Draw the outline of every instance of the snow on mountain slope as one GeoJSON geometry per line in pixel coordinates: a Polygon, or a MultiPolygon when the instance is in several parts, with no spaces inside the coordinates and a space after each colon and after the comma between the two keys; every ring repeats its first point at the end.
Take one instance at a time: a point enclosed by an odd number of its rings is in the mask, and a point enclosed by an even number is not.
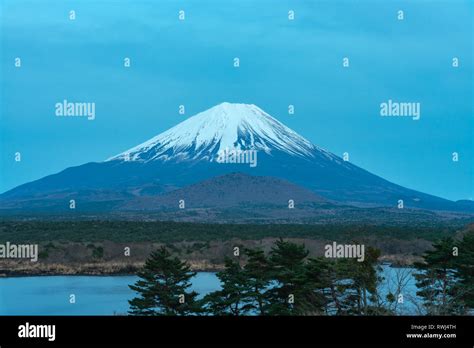
{"type": "Polygon", "coordinates": [[[311,159],[316,151],[331,160],[340,161],[338,157],[324,150],[317,147],[301,136],[253,104],[239,104],[225,102],[189,118],[174,127],[139,145],[108,159],[107,161],[123,160],[147,162],[157,160],[169,161],[198,160],[204,159],[213,162],[218,152],[227,149],[252,150],[262,151],[271,156],[273,150],[278,150],[290,155],[311,159]]]}

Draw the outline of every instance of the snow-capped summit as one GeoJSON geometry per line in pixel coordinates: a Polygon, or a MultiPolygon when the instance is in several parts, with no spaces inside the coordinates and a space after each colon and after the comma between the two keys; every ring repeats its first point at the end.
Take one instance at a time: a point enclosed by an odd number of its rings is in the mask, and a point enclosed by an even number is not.
{"type": "Polygon", "coordinates": [[[226,149],[253,150],[262,151],[271,155],[274,150],[281,151],[293,156],[313,158],[315,150],[332,159],[337,157],[317,147],[301,136],[271,116],[254,104],[245,104],[224,102],[189,118],[168,130],[139,145],[108,159],[107,161],[117,160],[138,161],[147,162],[157,160],[167,161],[172,159],[177,161],[206,159],[210,161],[214,160],[217,153],[226,149]]]}

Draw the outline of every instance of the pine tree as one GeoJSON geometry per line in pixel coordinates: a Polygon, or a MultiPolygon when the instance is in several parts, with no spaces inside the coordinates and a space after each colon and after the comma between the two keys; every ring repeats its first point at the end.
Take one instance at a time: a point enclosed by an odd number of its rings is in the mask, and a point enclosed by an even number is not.
{"type": "Polygon", "coordinates": [[[457,283],[458,279],[458,273],[456,269],[457,256],[453,256],[453,252],[454,242],[452,238],[445,238],[433,244],[434,250],[427,251],[423,257],[425,262],[414,263],[419,272],[414,275],[419,289],[417,295],[423,298],[423,303],[428,315],[447,315],[458,314],[462,311],[459,300],[457,283]]]}
{"type": "Polygon", "coordinates": [[[246,249],[245,254],[248,258],[247,262],[244,268],[244,272],[248,283],[248,291],[246,294],[246,301],[253,305],[254,311],[259,315],[266,315],[268,307],[268,296],[267,292],[271,282],[270,273],[271,268],[267,258],[262,250],[256,250],[246,249]]]}
{"type": "Polygon", "coordinates": [[[351,287],[355,292],[355,296],[352,295],[353,305],[351,310],[352,314],[363,315],[373,314],[374,308],[372,304],[376,301],[377,293],[377,286],[380,280],[378,276],[378,271],[379,267],[377,263],[380,256],[380,250],[374,248],[369,246],[366,250],[364,259],[361,263],[356,259],[352,259],[348,260],[348,269],[352,282],[351,287]]]}
{"type": "Polygon", "coordinates": [[[248,295],[251,290],[247,275],[239,263],[229,258],[225,258],[225,269],[222,271],[217,273],[217,276],[221,282],[221,290],[215,291],[205,296],[202,301],[203,306],[208,313],[215,315],[232,315],[237,316],[250,314],[253,306],[248,300],[248,295]]]}
{"type": "Polygon", "coordinates": [[[162,247],[150,255],[143,268],[138,274],[140,279],[133,285],[128,286],[141,295],[129,301],[131,315],[187,315],[200,312],[200,308],[196,299],[197,293],[189,290],[191,283],[191,279],[196,273],[191,271],[189,265],[172,256],[166,248],[162,247]]]}
{"type": "Polygon", "coordinates": [[[308,288],[306,287],[307,277],[305,262],[308,252],[303,245],[299,245],[279,239],[275,244],[270,253],[271,276],[275,283],[268,291],[269,301],[268,314],[273,315],[292,315],[303,314],[311,311],[310,304],[307,302],[308,288]]]}
{"type": "Polygon", "coordinates": [[[306,281],[305,288],[307,289],[305,293],[305,301],[309,306],[308,311],[311,312],[330,314],[335,312],[334,308],[338,308],[340,301],[339,299],[340,295],[337,290],[337,285],[338,275],[335,268],[335,262],[331,261],[326,258],[320,257],[309,259],[305,267],[306,269],[306,281]]]}
{"type": "Polygon", "coordinates": [[[458,250],[458,255],[455,259],[455,265],[458,271],[458,274],[460,279],[458,287],[459,294],[466,311],[474,309],[474,231],[471,231],[464,235],[462,240],[457,244],[458,250]]]}

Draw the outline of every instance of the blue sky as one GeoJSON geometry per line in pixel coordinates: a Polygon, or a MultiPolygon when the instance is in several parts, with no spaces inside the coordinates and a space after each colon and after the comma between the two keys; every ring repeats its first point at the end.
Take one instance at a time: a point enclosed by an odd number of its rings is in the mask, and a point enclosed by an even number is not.
{"type": "Polygon", "coordinates": [[[317,145],[339,155],[347,151],[353,163],[400,185],[454,200],[474,198],[473,89],[473,4],[467,0],[426,1],[300,1],[244,0],[130,1],[96,0],[66,1],[0,0],[1,75],[0,132],[0,192],[71,166],[105,159],[142,142],[195,114],[223,101],[254,103],[317,145]],[[96,120],[54,117],[54,104],[63,100],[96,102],[96,120]],[[379,104],[389,99],[421,103],[421,119],[379,117],[379,104]],[[131,57],[132,68],[123,68],[123,57],[131,57]],[[342,57],[350,57],[350,68],[342,68],[342,57]],[[178,13],[181,9],[186,11],[186,21],[178,21],[178,13]],[[22,68],[14,68],[14,57],[22,58],[22,68]],[[296,115],[287,115],[288,104],[295,105],[296,115]],[[241,65],[237,70],[232,65],[234,57],[240,57],[241,65]],[[459,58],[460,66],[456,69],[451,66],[453,56],[459,58]],[[288,21],[287,14],[290,9],[295,11],[295,21],[288,21]],[[405,20],[397,21],[397,10],[404,10],[405,20]],[[186,105],[186,116],[178,113],[180,103],[186,105]],[[69,10],[76,10],[76,20],[69,21],[69,10]],[[14,162],[14,154],[21,151],[22,162],[14,162]],[[459,162],[452,162],[452,152],[459,152],[459,162]]]}

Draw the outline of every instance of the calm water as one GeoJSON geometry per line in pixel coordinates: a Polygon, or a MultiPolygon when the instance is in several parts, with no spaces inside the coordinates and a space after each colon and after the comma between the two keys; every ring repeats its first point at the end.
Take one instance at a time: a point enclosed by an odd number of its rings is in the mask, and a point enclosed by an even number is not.
{"type": "MultiPolygon", "coordinates": [[[[134,292],[129,289],[128,285],[134,283],[138,277],[132,276],[45,276],[43,277],[26,277],[0,278],[0,315],[102,315],[125,314],[128,310],[128,300],[134,297],[134,292]],[[76,304],[69,304],[69,294],[76,294],[76,304]]],[[[391,289],[396,289],[396,285],[393,281],[401,270],[409,275],[409,281],[404,293],[406,298],[415,295],[416,289],[411,269],[397,269],[383,266],[383,276],[391,282],[388,286],[386,280],[383,287],[379,290],[383,295],[391,289]]],[[[193,290],[197,291],[201,296],[219,288],[219,281],[214,273],[199,272],[193,280],[193,290]]],[[[401,307],[405,313],[413,313],[414,307],[407,299],[401,307]]]]}

